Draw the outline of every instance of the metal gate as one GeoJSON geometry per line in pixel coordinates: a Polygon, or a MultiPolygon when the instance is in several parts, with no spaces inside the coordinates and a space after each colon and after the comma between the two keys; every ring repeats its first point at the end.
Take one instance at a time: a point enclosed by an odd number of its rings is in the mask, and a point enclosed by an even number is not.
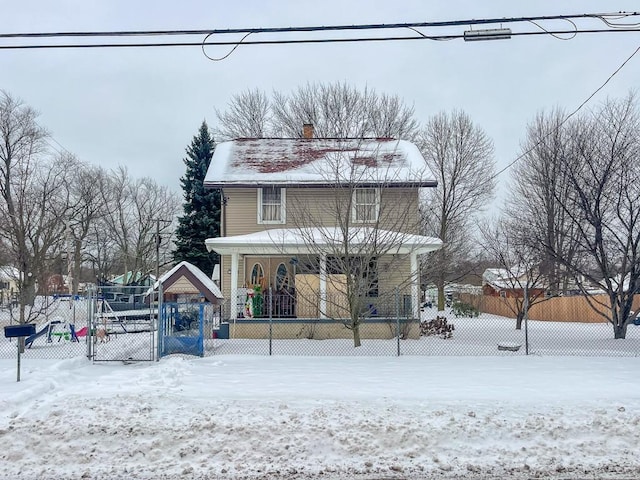
{"type": "Polygon", "coordinates": [[[147,295],[148,286],[100,286],[91,291],[89,296],[88,323],[88,356],[96,362],[109,361],[152,361],[156,360],[157,330],[157,315],[159,306],[154,300],[154,295],[147,295]]]}
{"type": "Polygon", "coordinates": [[[204,333],[206,320],[210,315],[211,304],[205,303],[191,303],[163,302],[160,308],[159,349],[159,357],[173,354],[186,354],[200,356],[204,356],[204,333]]]}

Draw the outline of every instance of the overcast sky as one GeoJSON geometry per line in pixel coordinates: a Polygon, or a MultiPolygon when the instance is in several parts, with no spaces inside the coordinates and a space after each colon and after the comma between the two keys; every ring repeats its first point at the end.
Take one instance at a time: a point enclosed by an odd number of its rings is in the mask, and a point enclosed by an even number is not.
{"type": "MultiPolygon", "coordinates": [[[[216,124],[215,108],[224,109],[232,95],[248,88],[288,91],[310,81],[326,82],[345,81],[354,85],[401,96],[407,104],[415,106],[416,118],[422,122],[441,110],[462,109],[494,139],[498,169],[516,158],[527,124],[538,110],[561,106],[571,111],[597,89],[640,44],[640,33],[581,35],[567,42],[547,36],[518,37],[501,41],[464,43],[461,39],[447,42],[419,41],[311,45],[241,46],[225,61],[213,62],[204,57],[199,47],[120,49],[0,50],[0,88],[25,101],[41,113],[40,123],[49,129],[54,139],[83,160],[111,168],[125,164],[136,177],[145,175],[178,191],[185,150],[204,118],[212,126],[216,124]]],[[[412,22],[497,17],[614,12],[640,10],[638,0],[587,1],[583,0],[538,0],[534,2],[458,0],[436,1],[417,0],[371,1],[358,0],[272,1],[172,0],[148,1],[114,0],[99,2],[87,0],[4,0],[0,9],[0,33],[26,32],[228,28],[412,22]]],[[[595,105],[608,97],[620,97],[637,88],[640,80],[640,53],[589,104],[595,105]]],[[[422,30],[426,33],[462,33],[466,26],[445,30],[422,30]]],[[[545,28],[571,28],[566,22],[547,22],[545,28]]],[[[228,48],[210,47],[209,55],[224,55],[228,48]]],[[[602,22],[584,21],[579,27],[603,27],[602,22]]],[[[501,190],[507,189],[508,173],[500,176],[501,190]]],[[[532,30],[535,26],[512,25],[514,31],[532,30]]],[[[0,41],[0,45],[25,41],[0,41]]]]}

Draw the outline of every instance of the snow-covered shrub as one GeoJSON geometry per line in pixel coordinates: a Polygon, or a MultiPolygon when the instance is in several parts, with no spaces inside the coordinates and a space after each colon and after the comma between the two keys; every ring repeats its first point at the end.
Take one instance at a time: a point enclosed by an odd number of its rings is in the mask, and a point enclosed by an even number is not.
{"type": "Polygon", "coordinates": [[[452,313],[457,317],[470,317],[468,318],[478,317],[479,313],[478,309],[472,305],[459,301],[455,301],[452,306],[452,313]]]}

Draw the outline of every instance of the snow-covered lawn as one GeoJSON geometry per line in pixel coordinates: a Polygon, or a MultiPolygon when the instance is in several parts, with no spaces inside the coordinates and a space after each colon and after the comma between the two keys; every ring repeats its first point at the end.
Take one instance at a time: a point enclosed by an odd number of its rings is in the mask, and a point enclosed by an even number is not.
{"type": "Polygon", "coordinates": [[[313,478],[339,479],[350,478],[640,478],[640,358],[510,356],[494,357],[325,357],[221,355],[203,358],[168,357],[157,363],[120,364],[93,364],[81,357],[56,361],[25,357],[20,384],[15,382],[15,360],[0,359],[0,479],[36,479],[313,478]]]}
{"type": "MultiPolygon", "coordinates": [[[[517,356],[526,355],[525,335],[528,334],[529,354],[549,356],[571,355],[584,356],[640,356],[640,326],[629,324],[626,340],[614,340],[612,327],[607,323],[528,321],[528,331],[515,329],[515,319],[486,314],[473,318],[457,318],[448,311],[446,315],[449,322],[455,326],[452,338],[443,339],[436,336],[422,337],[418,340],[400,340],[401,355],[462,355],[483,356],[488,355],[517,356]],[[505,352],[497,350],[499,345],[515,345],[521,348],[516,352],[505,352]]],[[[282,340],[274,339],[271,345],[272,353],[278,355],[395,356],[398,349],[397,339],[385,340],[364,339],[362,348],[354,349],[352,340],[323,340],[299,338],[300,325],[294,321],[289,321],[293,339],[282,340]]],[[[98,359],[148,359],[152,356],[153,336],[148,333],[125,333],[120,324],[109,324],[109,330],[119,333],[107,344],[97,346],[96,355],[98,359]]],[[[269,342],[267,338],[258,340],[237,339],[223,340],[206,339],[206,355],[250,354],[269,355],[269,342]]],[[[73,343],[66,341],[47,343],[46,336],[41,336],[25,354],[26,358],[67,358],[81,355],[87,351],[85,342],[73,343]]],[[[86,302],[79,302],[72,311],[67,302],[59,302],[50,309],[50,315],[35,328],[39,332],[51,318],[61,321],[57,328],[64,332],[69,323],[74,323],[77,331],[87,326],[86,302]]],[[[15,356],[15,344],[0,335],[0,358],[10,359],[15,356]]],[[[127,332],[138,332],[149,328],[149,319],[127,322],[127,332]]],[[[427,309],[423,314],[423,320],[433,319],[439,313],[432,309],[427,309]]],[[[0,327],[10,322],[7,312],[0,312],[0,327]]],[[[392,321],[389,328],[396,329],[392,321]]],[[[235,329],[231,324],[232,337],[235,329]]]]}

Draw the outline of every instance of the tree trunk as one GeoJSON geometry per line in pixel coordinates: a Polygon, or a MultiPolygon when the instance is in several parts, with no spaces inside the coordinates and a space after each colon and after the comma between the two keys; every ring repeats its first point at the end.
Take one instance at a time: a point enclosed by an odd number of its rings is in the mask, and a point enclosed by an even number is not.
{"type": "Polygon", "coordinates": [[[516,330],[521,330],[524,317],[524,310],[522,310],[517,313],[516,322],[516,330]]]}
{"type": "Polygon", "coordinates": [[[361,346],[360,331],[359,332],[360,323],[358,322],[353,322],[352,325],[353,338],[354,342],[354,347],[357,347],[356,348],[361,346]]]}
{"type": "Polygon", "coordinates": [[[80,240],[75,240],[74,244],[73,265],[73,275],[71,288],[73,289],[69,293],[76,295],[78,294],[79,286],[79,281],[81,265],[82,257],[82,244],[80,240]]]}
{"type": "Polygon", "coordinates": [[[613,325],[614,329],[614,339],[625,339],[626,337],[627,327],[628,323],[626,323],[622,325],[613,325]]]}
{"type": "Polygon", "coordinates": [[[445,298],[444,283],[437,285],[437,307],[438,311],[444,311],[445,309],[445,304],[446,300],[445,298]]]}

